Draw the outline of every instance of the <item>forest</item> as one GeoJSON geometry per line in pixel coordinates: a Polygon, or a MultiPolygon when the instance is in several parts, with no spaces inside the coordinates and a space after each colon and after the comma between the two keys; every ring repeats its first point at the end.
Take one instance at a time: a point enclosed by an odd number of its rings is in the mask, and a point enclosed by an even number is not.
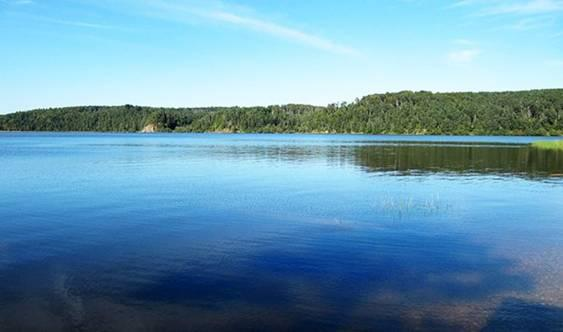
{"type": "Polygon", "coordinates": [[[149,124],[159,132],[214,132],[253,133],[353,133],[376,134],[429,134],[466,135],[563,135],[563,89],[538,90],[509,92],[479,92],[435,93],[423,91],[417,92],[406,91],[395,93],[373,94],[354,101],[331,104],[326,107],[294,104],[257,107],[162,108],[128,105],[120,106],[87,106],[41,109],[0,115],[0,131],[89,131],[112,132],[139,132],[149,124]]]}

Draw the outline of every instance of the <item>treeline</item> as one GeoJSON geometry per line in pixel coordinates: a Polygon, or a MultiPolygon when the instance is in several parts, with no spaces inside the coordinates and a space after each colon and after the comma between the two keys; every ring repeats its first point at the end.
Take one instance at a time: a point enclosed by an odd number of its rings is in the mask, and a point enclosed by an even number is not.
{"type": "Polygon", "coordinates": [[[98,131],[131,132],[142,131],[148,124],[160,131],[191,132],[256,132],[289,133],[295,132],[328,133],[407,134],[473,134],[502,135],[563,135],[563,89],[511,92],[452,93],[404,92],[370,95],[350,103],[331,104],[326,107],[303,105],[289,105],[261,107],[170,108],[156,108],[127,105],[123,106],[93,106],[44,109],[8,114],[0,117],[0,130],[25,131],[98,131]]]}

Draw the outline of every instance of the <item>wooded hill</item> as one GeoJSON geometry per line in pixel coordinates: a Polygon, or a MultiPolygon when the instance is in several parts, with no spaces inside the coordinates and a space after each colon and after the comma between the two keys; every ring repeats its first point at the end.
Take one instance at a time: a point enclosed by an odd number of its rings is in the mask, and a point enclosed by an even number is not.
{"type": "Polygon", "coordinates": [[[563,135],[563,89],[552,89],[512,92],[448,93],[414,92],[407,91],[403,92],[370,95],[350,103],[331,104],[325,107],[292,104],[261,107],[162,108],[145,107],[128,105],[120,106],[88,106],[42,109],[14,113],[0,116],[0,130],[21,131],[72,131],[137,132],[149,125],[159,131],[190,132],[243,132],[300,133],[355,133],[378,134],[461,134],[504,135],[563,135]]]}

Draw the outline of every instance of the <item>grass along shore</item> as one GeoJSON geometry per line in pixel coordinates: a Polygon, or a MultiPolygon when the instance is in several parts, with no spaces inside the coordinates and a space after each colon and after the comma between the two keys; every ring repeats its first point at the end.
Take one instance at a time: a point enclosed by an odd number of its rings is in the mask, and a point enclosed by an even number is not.
{"type": "Polygon", "coordinates": [[[535,148],[549,150],[559,150],[563,151],[563,140],[558,140],[560,141],[540,141],[534,142],[530,145],[535,148]]]}

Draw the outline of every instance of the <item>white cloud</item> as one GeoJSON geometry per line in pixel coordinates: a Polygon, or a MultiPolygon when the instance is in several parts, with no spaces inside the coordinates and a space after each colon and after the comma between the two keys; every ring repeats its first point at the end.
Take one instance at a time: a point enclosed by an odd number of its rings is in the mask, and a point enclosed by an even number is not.
{"type": "MultiPolygon", "coordinates": [[[[273,21],[258,13],[251,8],[234,5],[218,0],[124,0],[120,1],[108,0],[79,0],[86,3],[104,8],[127,12],[133,11],[145,16],[164,20],[189,24],[202,20],[227,24],[250,30],[277,38],[286,40],[306,46],[331,53],[349,56],[362,57],[362,53],[354,48],[303,30],[273,21]]],[[[80,19],[57,19],[46,17],[35,17],[35,19],[56,24],[61,24],[94,29],[121,29],[118,27],[85,21],[80,19]]],[[[33,0],[0,0],[0,3],[17,4],[33,3],[33,0]]]]}
{"type": "Polygon", "coordinates": [[[504,15],[508,14],[519,15],[530,15],[554,13],[563,11],[563,0],[458,0],[451,5],[450,8],[475,6],[480,8],[479,15],[504,15]]]}
{"type": "Polygon", "coordinates": [[[457,39],[453,40],[453,44],[465,46],[475,45],[476,44],[472,41],[467,39],[457,39]]]}
{"type": "Polygon", "coordinates": [[[29,5],[34,4],[34,1],[30,0],[4,0],[3,2],[8,4],[15,5],[29,5]]]}
{"type": "Polygon", "coordinates": [[[498,4],[487,9],[485,11],[486,14],[518,14],[522,15],[537,14],[553,13],[554,12],[563,11],[563,0],[529,0],[527,1],[497,1],[498,4]]]}
{"type": "Polygon", "coordinates": [[[447,57],[449,62],[454,63],[469,63],[473,61],[482,53],[480,49],[474,48],[470,48],[472,49],[467,49],[455,50],[450,52],[447,57]]]}
{"type": "Polygon", "coordinates": [[[458,7],[462,7],[472,5],[479,1],[473,0],[460,0],[455,2],[450,6],[451,8],[458,7]]]}
{"type": "Polygon", "coordinates": [[[506,28],[513,30],[524,31],[533,30],[548,27],[554,23],[550,18],[540,17],[529,17],[521,19],[514,23],[507,26],[506,28]]]}
{"type": "Polygon", "coordinates": [[[268,21],[247,17],[240,16],[235,14],[224,12],[207,12],[202,15],[211,19],[239,26],[263,33],[300,43],[311,47],[335,53],[349,55],[359,55],[359,52],[353,48],[338,44],[332,41],[292,28],[268,21]]]}
{"type": "Polygon", "coordinates": [[[497,29],[518,31],[541,30],[545,31],[545,35],[550,35],[549,30],[553,30],[556,26],[556,23],[562,19],[563,9],[563,0],[458,0],[451,5],[450,9],[454,10],[461,7],[474,11],[468,18],[483,20],[487,20],[484,22],[500,24],[497,29]]]}
{"type": "Polygon", "coordinates": [[[109,25],[79,21],[62,20],[43,17],[39,18],[40,17],[35,17],[35,19],[46,22],[58,24],[67,25],[86,28],[99,29],[116,29],[117,27],[109,25]]]}
{"type": "Polygon", "coordinates": [[[30,5],[34,4],[34,1],[30,0],[0,0],[0,5],[3,4],[10,6],[23,6],[30,5]]]}
{"type": "Polygon", "coordinates": [[[247,13],[243,14],[238,13],[237,7],[219,1],[197,2],[190,1],[186,2],[162,1],[155,0],[151,1],[146,0],[142,3],[161,13],[156,13],[160,18],[177,20],[180,13],[180,21],[190,21],[194,16],[202,19],[229,24],[275,37],[291,41],[310,47],[336,54],[352,56],[362,56],[361,52],[352,47],[338,43],[329,39],[292,27],[278,23],[268,19],[252,10],[248,10],[245,12],[252,12],[252,15],[247,13]]]}

